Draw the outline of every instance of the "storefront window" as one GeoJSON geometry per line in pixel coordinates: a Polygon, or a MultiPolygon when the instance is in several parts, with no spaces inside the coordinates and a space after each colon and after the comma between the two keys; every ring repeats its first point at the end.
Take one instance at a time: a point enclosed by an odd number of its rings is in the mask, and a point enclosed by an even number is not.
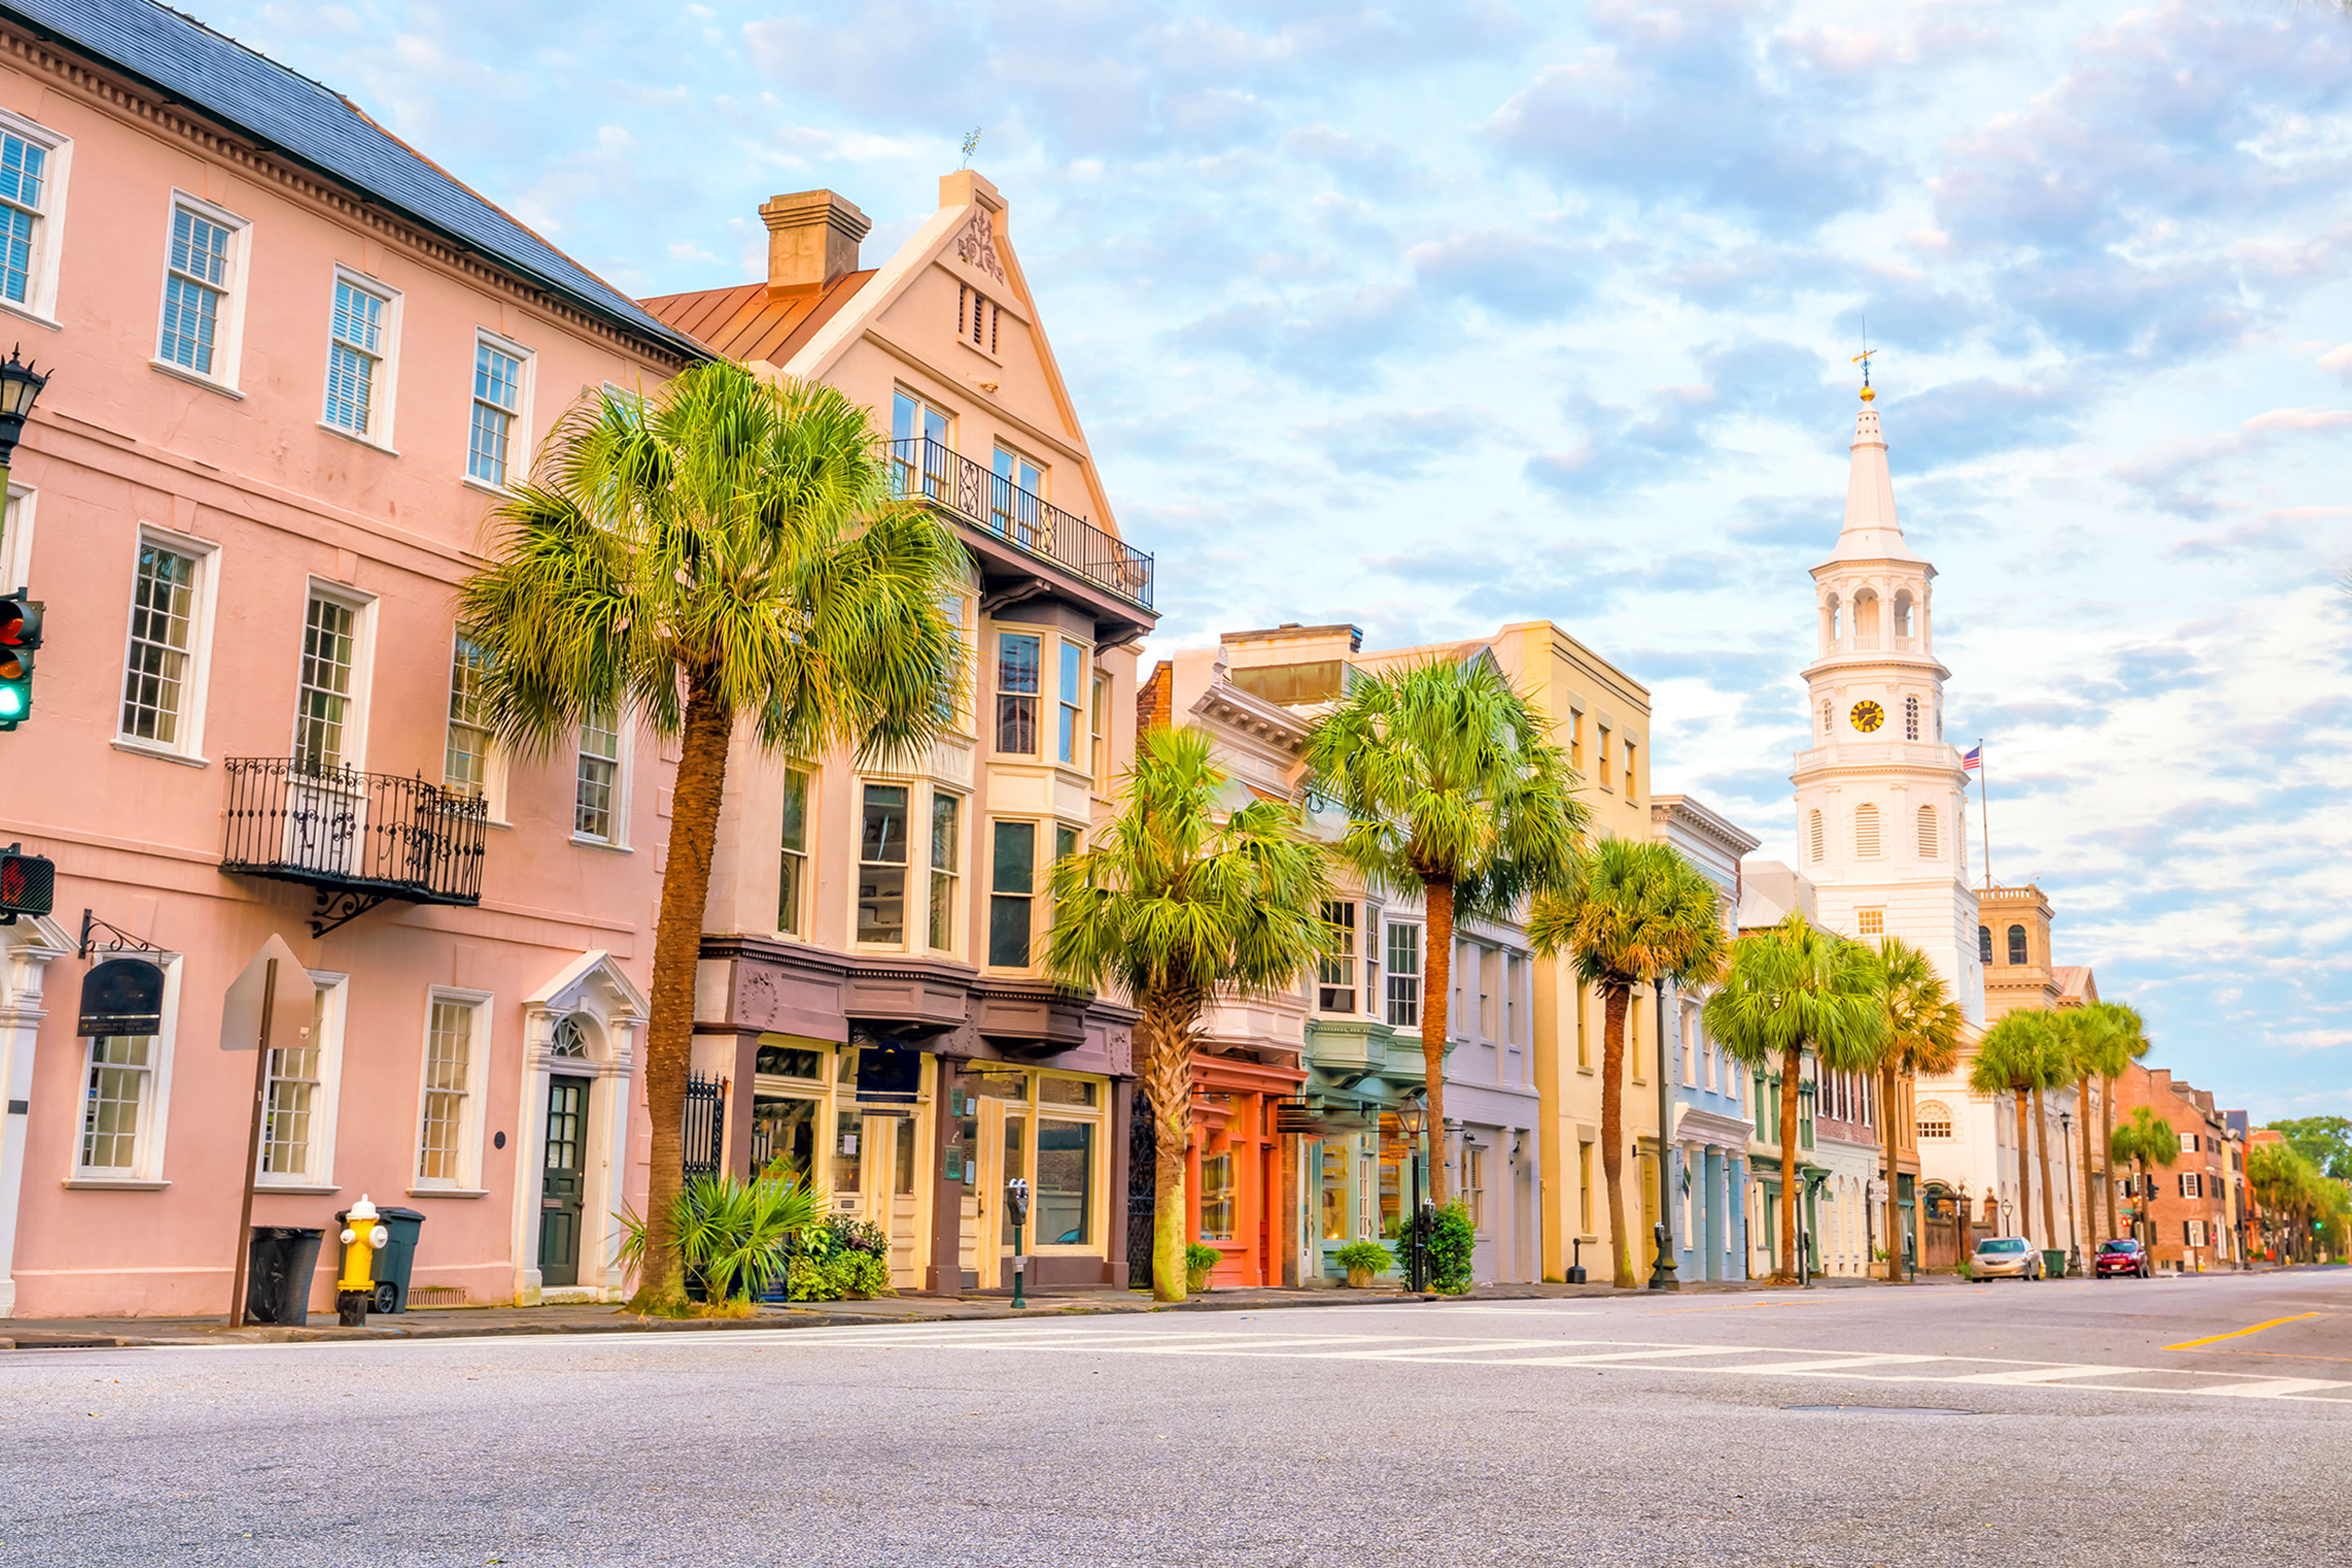
{"type": "Polygon", "coordinates": [[[845,1110],[835,1115],[836,1135],[832,1154],[832,1192],[837,1203],[862,1193],[862,1115],[854,1110],[845,1110]]]}
{"type": "Polygon", "coordinates": [[[1411,1151],[1401,1131],[1397,1115],[1385,1111],[1380,1118],[1379,1173],[1378,1176],[1380,1235],[1384,1237],[1398,1235],[1403,1211],[1403,1187],[1405,1168],[1411,1151]]]}
{"type": "Polygon", "coordinates": [[[1038,1081],[1038,1099],[1042,1104],[1093,1107],[1097,1103],[1098,1084],[1066,1079],[1045,1078],[1038,1081]]]}
{"type": "Polygon", "coordinates": [[[819,1052],[803,1048],[761,1044],[756,1048],[755,1071],[760,1075],[818,1080],[822,1076],[823,1058],[819,1052]]]}
{"type": "Polygon", "coordinates": [[[1351,1238],[1349,1225],[1347,1179],[1348,1145],[1343,1140],[1325,1139],[1320,1145],[1321,1237],[1328,1241],[1346,1241],[1351,1238]]]}
{"type": "Polygon", "coordinates": [[[1093,1123],[1046,1120],[1040,1121],[1034,1199],[1038,1240],[1041,1245],[1091,1245],[1096,1129],[1093,1123]]]}
{"type": "Polygon", "coordinates": [[[751,1133],[751,1163],[755,1170],[762,1170],[780,1158],[794,1174],[805,1176],[814,1170],[819,1103],[814,1100],[754,1097],[751,1133]]]}
{"type": "Polygon", "coordinates": [[[917,1129],[915,1120],[909,1115],[896,1120],[894,1177],[894,1192],[898,1196],[911,1196],[916,1190],[917,1163],[917,1129]]]}
{"type": "Polygon", "coordinates": [[[1234,1232],[1234,1194],[1233,1157],[1229,1149],[1204,1157],[1202,1163],[1201,1238],[1204,1241],[1231,1241],[1234,1232]]]}

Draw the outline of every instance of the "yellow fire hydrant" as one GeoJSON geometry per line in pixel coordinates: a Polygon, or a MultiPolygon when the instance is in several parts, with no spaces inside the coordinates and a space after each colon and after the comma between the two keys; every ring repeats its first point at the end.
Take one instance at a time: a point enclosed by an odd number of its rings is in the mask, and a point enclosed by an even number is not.
{"type": "Polygon", "coordinates": [[[339,1321],[342,1326],[363,1327],[374,1293],[373,1267],[375,1256],[391,1240],[388,1229],[378,1221],[378,1212],[364,1194],[346,1215],[346,1224],[339,1237],[344,1248],[343,1270],[337,1286],[339,1321]]]}

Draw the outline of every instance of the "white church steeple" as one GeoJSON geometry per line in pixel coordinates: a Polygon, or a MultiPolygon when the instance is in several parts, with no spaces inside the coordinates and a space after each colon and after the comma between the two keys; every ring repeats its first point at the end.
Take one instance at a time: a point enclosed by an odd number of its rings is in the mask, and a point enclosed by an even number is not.
{"type": "Polygon", "coordinates": [[[1855,425],[1843,521],[1832,555],[1814,568],[1818,655],[1805,671],[1812,742],[1796,760],[1799,864],[1814,882],[1822,921],[1864,941],[1897,934],[1929,954],[1971,1021],[1982,1021],[1982,973],[1977,938],[1977,897],[1969,881],[1962,773],[1957,750],[1943,740],[1943,685],[1950,673],[1934,658],[1931,597],[1936,569],[1906,540],[1898,520],[1885,441],[1866,381],[1855,425]]]}

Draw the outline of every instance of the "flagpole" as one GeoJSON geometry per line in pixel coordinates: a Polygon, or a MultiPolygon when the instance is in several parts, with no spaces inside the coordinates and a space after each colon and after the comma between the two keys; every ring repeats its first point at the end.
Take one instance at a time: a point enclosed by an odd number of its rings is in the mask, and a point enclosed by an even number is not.
{"type": "Polygon", "coordinates": [[[1989,774],[1982,754],[1983,741],[1980,737],[1978,749],[1979,760],[1978,767],[1980,807],[1980,823],[1982,827],[1984,861],[1984,886],[1989,892],[1990,885],[1989,814],[1989,774]]]}

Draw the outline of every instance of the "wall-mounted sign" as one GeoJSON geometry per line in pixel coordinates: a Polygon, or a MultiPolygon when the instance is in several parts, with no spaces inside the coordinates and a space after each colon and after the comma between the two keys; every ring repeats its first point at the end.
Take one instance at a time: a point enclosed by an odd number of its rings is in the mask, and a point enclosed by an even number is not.
{"type": "Polygon", "coordinates": [[[266,991],[276,988],[268,1009],[273,1047],[308,1039],[315,1008],[315,984],[299,959],[282,937],[272,934],[224,994],[220,1048],[226,1051],[255,1050],[260,1047],[266,991]]]}
{"type": "Polygon", "coordinates": [[[859,1051],[856,1070],[856,1094],[860,1103],[910,1104],[916,1101],[920,1081],[921,1052],[908,1048],[896,1038],[887,1038],[859,1051]]]}
{"type": "Polygon", "coordinates": [[[94,965],[83,978],[77,1034],[82,1037],[152,1036],[161,1033],[164,973],[155,963],[138,957],[113,957],[94,965]]]}

